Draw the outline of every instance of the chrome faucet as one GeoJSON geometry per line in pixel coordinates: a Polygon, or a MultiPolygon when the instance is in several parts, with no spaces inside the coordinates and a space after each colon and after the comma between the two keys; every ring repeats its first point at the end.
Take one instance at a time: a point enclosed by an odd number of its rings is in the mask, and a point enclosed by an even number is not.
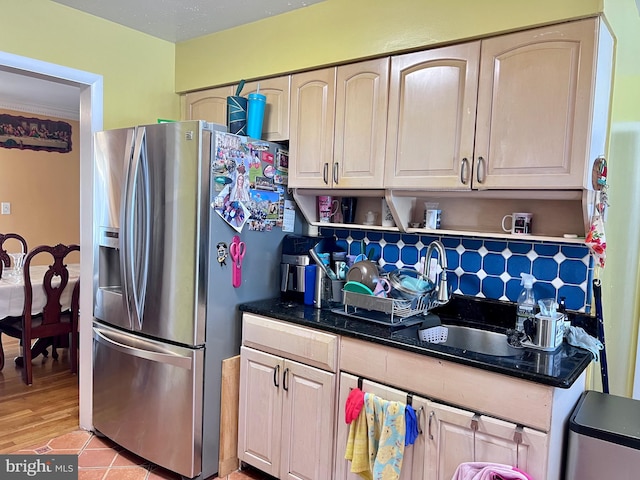
{"type": "Polygon", "coordinates": [[[437,299],[439,303],[443,304],[448,302],[450,298],[449,294],[449,290],[447,282],[447,260],[445,248],[441,241],[437,240],[430,243],[427,248],[424,267],[424,275],[428,277],[431,256],[434,250],[438,253],[439,266],[443,269],[440,273],[438,284],[438,295],[437,299]]]}

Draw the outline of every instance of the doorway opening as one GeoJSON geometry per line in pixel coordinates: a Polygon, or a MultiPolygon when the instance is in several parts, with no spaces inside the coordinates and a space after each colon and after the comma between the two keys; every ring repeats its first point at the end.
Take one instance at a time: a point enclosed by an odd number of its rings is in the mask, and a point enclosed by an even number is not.
{"type": "MultiPolygon", "coordinates": [[[[80,94],[79,108],[80,112],[80,214],[81,276],[90,287],[93,269],[93,166],[93,133],[103,129],[103,79],[100,75],[5,52],[0,52],[0,70],[78,87],[80,94]]],[[[92,429],[91,407],[92,403],[92,365],[91,348],[92,344],[91,331],[93,297],[92,288],[82,288],[80,296],[80,345],[79,360],[81,367],[79,371],[79,427],[86,430],[92,429]]]]}

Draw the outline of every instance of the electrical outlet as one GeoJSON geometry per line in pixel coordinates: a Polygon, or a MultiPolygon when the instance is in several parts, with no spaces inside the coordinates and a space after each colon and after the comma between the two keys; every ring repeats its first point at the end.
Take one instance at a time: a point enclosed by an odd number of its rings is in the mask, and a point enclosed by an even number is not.
{"type": "Polygon", "coordinates": [[[11,212],[11,204],[8,202],[2,202],[1,205],[1,214],[5,215],[6,214],[10,214],[11,212]]]}

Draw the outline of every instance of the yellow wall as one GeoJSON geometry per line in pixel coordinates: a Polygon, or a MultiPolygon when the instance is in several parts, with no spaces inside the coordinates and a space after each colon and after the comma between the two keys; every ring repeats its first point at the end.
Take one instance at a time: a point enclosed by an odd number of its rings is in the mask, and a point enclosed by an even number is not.
{"type": "Polygon", "coordinates": [[[229,30],[176,44],[176,90],[180,92],[199,89],[210,86],[234,83],[243,78],[247,80],[399,51],[449,42],[571,18],[591,15],[602,11],[602,0],[541,0],[533,1],[511,0],[395,0],[327,0],[317,4],[229,30]]]}
{"type": "Polygon", "coordinates": [[[179,118],[179,97],[174,94],[174,65],[175,45],[47,0],[0,0],[0,13],[2,20],[0,31],[0,50],[14,54],[101,75],[104,80],[104,129],[154,122],[159,118],[179,118]]]}
{"type": "Polygon", "coordinates": [[[609,365],[609,378],[612,393],[628,395],[632,392],[640,312],[639,282],[640,242],[640,14],[633,0],[605,0],[605,14],[617,38],[617,48],[609,155],[609,199],[610,207],[606,225],[607,243],[607,263],[602,276],[605,335],[609,365]]]}
{"type": "Polygon", "coordinates": [[[79,186],[80,182],[79,167],[79,125],[77,121],[0,109],[0,113],[23,117],[65,121],[72,126],[72,151],[67,153],[0,148],[0,201],[11,203],[11,215],[0,215],[0,233],[18,233],[24,237],[30,249],[43,244],[72,243],[79,244],[80,239],[79,220],[79,186]]]}

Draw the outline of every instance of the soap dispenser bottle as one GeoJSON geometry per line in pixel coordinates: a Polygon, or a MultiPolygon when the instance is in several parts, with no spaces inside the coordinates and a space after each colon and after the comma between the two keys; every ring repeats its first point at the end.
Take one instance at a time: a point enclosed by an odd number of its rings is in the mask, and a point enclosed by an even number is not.
{"type": "Polygon", "coordinates": [[[517,309],[516,330],[519,332],[525,332],[525,320],[531,320],[530,324],[534,324],[534,319],[536,307],[536,301],[533,289],[533,283],[535,282],[535,278],[533,275],[525,273],[521,273],[521,284],[524,288],[519,295],[517,302],[517,309]]]}

